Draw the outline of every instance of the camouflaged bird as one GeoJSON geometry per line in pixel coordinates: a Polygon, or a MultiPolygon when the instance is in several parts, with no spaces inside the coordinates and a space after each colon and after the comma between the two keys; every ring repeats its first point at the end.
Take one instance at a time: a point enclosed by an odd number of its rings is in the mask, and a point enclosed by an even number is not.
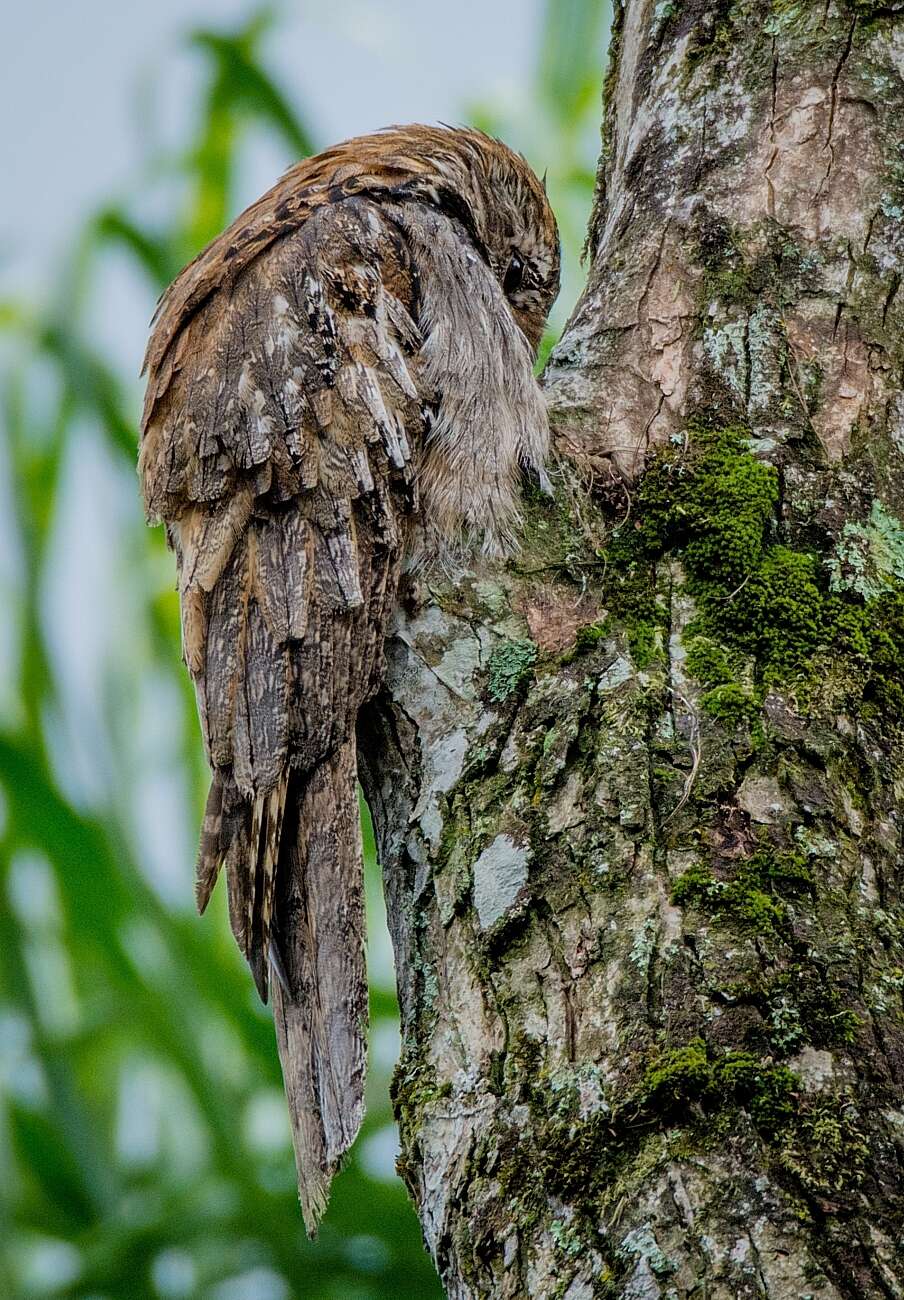
{"type": "Polygon", "coordinates": [[[331,1178],[359,1128],[363,1111],[367,1001],[361,844],[356,786],[356,717],[378,687],[402,566],[461,563],[478,551],[503,557],[515,544],[521,472],[544,476],[549,426],[531,365],[560,276],[557,229],[543,187],[522,158],[478,131],[410,126],[350,140],[295,166],[182,271],[159,303],[145,361],[148,377],[139,466],[148,519],[164,523],[177,560],[184,657],[195,683],[204,741],[213,773],[197,863],[197,904],[202,912],[225,864],[232,929],[265,1001],[271,991],[305,1221],[313,1233],[325,1207],[331,1178]]]}

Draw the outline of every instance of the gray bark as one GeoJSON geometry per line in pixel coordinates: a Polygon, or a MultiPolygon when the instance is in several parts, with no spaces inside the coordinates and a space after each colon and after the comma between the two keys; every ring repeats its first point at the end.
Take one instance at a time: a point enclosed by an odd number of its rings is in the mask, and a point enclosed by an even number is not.
{"type": "Polygon", "coordinates": [[[413,583],[390,645],[387,688],[360,728],[365,790],[374,816],[396,953],[404,1046],[394,1085],[404,1173],[449,1297],[904,1297],[904,926],[900,821],[904,639],[904,294],[904,15],[899,4],[627,0],[616,15],[587,287],[546,372],[558,451],[556,505],[529,500],[518,562],[450,585],[413,583]]]}

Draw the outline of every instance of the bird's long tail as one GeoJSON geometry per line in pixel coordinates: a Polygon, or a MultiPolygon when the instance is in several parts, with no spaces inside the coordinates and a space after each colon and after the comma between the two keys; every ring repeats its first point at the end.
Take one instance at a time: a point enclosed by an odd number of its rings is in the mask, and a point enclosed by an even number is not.
{"type": "Polygon", "coordinates": [[[313,1237],[327,1204],[332,1177],[357,1134],[363,1119],[368,998],[364,944],[365,926],[362,846],[356,783],[356,746],[353,734],[311,773],[287,772],[275,788],[250,804],[216,773],[208,799],[198,859],[197,897],[200,911],[206,907],[222,862],[226,867],[231,921],[237,941],[248,960],[263,1000],[272,994],[278,1048],[291,1121],[301,1206],[307,1230],[313,1237]]]}
{"type": "Polygon", "coordinates": [[[356,787],[356,747],[353,735],[312,773],[290,777],[276,889],[272,992],[278,1046],[292,1127],[301,1205],[307,1231],[313,1236],[327,1203],[332,1177],[357,1134],[363,1119],[368,999],[365,957],[365,922],[362,843],[356,787]]]}

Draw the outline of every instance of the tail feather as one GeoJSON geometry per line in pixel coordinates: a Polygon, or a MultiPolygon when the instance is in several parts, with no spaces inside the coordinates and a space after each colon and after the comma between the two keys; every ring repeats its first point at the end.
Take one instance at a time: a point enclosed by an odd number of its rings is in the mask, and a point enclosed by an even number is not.
{"type": "Polygon", "coordinates": [[[219,774],[215,772],[208,794],[202,826],[196,868],[196,880],[195,891],[198,910],[202,916],[205,911],[218,877],[222,860],[221,839],[223,796],[223,783],[219,774]]]}
{"type": "Polygon", "coordinates": [[[238,946],[248,961],[262,1000],[268,1001],[271,940],[275,886],[289,772],[284,773],[274,787],[249,804],[230,779],[216,772],[211,785],[203,823],[196,870],[196,900],[201,914],[206,909],[222,864],[226,867],[230,921],[238,946]]]}
{"type": "Polygon", "coordinates": [[[267,1002],[269,990],[269,972],[274,898],[282,828],[288,783],[288,772],[284,772],[281,778],[270,791],[257,797],[253,806],[251,843],[256,856],[256,869],[245,877],[252,879],[247,899],[249,948],[247,956],[262,1001],[267,1002]]]}
{"type": "Polygon", "coordinates": [[[363,1118],[366,1062],[367,989],[364,945],[363,859],[357,799],[355,741],[352,737],[318,768],[289,786],[292,825],[286,824],[278,890],[279,944],[290,996],[279,981],[273,985],[277,1038],[292,1125],[301,1205],[308,1233],[314,1235],[327,1203],[331,1179],[358,1132],[363,1118]]]}
{"type": "Polygon", "coordinates": [[[242,799],[231,781],[225,790],[221,830],[222,843],[225,847],[224,862],[228,895],[228,908],[231,927],[240,951],[248,959],[250,952],[250,931],[251,909],[249,905],[249,896],[253,898],[256,878],[256,859],[252,849],[252,806],[242,799]]]}
{"type": "Polygon", "coordinates": [[[238,946],[248,960],[262,1000],[272,993],[278,1046],[292,1127],[301,1205],[307,1230],[313,1237],[327,1204],[332,1177],[357,1135],[363,1118],[368,996],[364,947],[365,928],[362,847],[356,787],[356,748],[353,736],[310,773],[287,772],[272,789],[249,803],[228,775],[215,773],[207,803],[198,858],[196,894],[200,911],[206,907],[222,863],[226,870],[230,920],[238,946]]]}

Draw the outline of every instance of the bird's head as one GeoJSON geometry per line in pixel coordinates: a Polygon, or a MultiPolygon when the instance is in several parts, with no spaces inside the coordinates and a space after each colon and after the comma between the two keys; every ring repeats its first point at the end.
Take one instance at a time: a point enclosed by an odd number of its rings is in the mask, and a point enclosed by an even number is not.
{"type": "Polygon", "coordinates": [[[189,263],[161,297],[143,369],[159,364],[171,344],[174,332],[221,283],[235,280],[271,243],[303,223],[319,204],[354,194],[427,203],[459,221],[479,256],[490,266],[519,328],[536,355],[548,313],[559,291],[560,248],[557,224],[543,184],[523,157],[498,140],[474,129],[416,125],[395,127],[342,142],[291,167],[272,189],[255,202],[189,263]]]}
{"type": "Polygon", "coordinates": [[[449,131],[445,150],[438,148],[440,166],[447,151],[453,156],[448,174],[456,191],[467,202],[473,227],[472,235],[489,263],[516,320],[536,353],[550,309],[559,291],[560,245],[557,224],[543,185],[524,158],[499,141],[474,130],[449,131]]]}
{"type": "Polygon", "coordinates": [[[549,310],[559,291],[560,247],[557,224],[543,184],[523,157],[498,140],[474,129],[414,125],[388,129],[341,143],[318,158],[321,173],[330,188],[338,187],[347,192],[378,192],[399,199],[424,201],[459,220],[482,258],[489,264],[519,327],[536,353],[549,310]]]}

